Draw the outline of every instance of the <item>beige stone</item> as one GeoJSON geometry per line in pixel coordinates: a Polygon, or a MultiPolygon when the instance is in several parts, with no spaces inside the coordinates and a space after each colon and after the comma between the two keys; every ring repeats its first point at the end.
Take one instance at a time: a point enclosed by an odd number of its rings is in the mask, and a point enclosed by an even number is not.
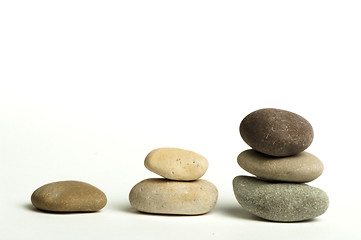
{"type": "Polygon", "coordinates": [[[194,152],[186,150],[175,148],[159,148],[150,152],[146,157],[144,163],[145,167],[149,170],[159,175],[168,179],[174,180],[187,181],[196,180],[204,175],[208,167],[208,160],[204,157],[194,152]]]}
{"type": "Polygon", "coordinates": [[[35,190],[31,197],[32,204],[37,208],[41,210],[55,212],[90,212],[97,211],[101,209],[106,205],[107,201],[106,195],[102,191],[95,187],[89,184],[83,182],[77,181],[61,181],[47,184],[35,190]]]}
{"type": "Polygon", "coordinates": [[[218,196],[217,188],[211,183],[205,180],[199,180],[188,182],[183,182],[168,180],[166,179],[154,178],[144,180],[134,186],[130,192],[129,199],[131,206],[137,210],[143,212],[161,214],[193,215],[203,214],[209,212],[216,204],[218,196]]]}
{"type": "Polygon", "coordinates": [[[239,165],[245,170],[250,173],[255,175],[260,178],[268,180],[282,181],[303,183],[311,181],[319,177],[322,173],[324,168],[322,162],[315,156],[307,152],[302,152],[296,155],[291,156],[287,157],[274,157],[257,152],[254,150],[246,150],[239,155],[237,160],[239,165]]]}

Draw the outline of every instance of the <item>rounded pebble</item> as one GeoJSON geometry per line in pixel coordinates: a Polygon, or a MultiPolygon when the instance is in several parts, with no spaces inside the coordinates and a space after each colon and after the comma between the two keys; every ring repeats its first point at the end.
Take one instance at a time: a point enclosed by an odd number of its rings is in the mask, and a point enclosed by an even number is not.
{"type": "Polygon", "coordinates": [[[37,208],[41,210],[53,212],[92,212],[97,211],[101,209],[106,205],[107,201],[106,195],[102,191],[95,187],[87,183],[82,182],[78,181],[61,181],[47,184],[35,190],[31,197],[31,201],[33,205],[37,208]]]}
{"type": "Polygon", "coordinates": [[[182,181],[190,181],[198,179],[204,175],[208,167],[208,160],[204,157],[194,152],[186,150],[175,148],[159,148],[150,152],[146,157],[144,163],[145,167],[149,170],[159,175],[168,179],[182,181]]]}
{"type": "Polygon", "coordinates": [[[294,182],[303,183],[312,181],[319,177],[322,174],[324,167],[321,161],[315,156],[307,152],[302,152],[296,155],[291,156],[287,157],[274,157],[260,153],[254,150],[246,150],[239,155],[237,160],[239,165],[245,170],[250,173],[255,175],[260,178],[268,180],[279,181],[294,182]]]}
{"type": "Polygon", "coordinates": [[[311,124],[305,119],[299,115],[288,111],[270,108],[265,108],[252,112],[243,119],[240,125],[240,133],[244,141],[252,148],[257,151],[273,156],[290,156],[301,152],[308,148],[312,142],[314,134],[311,124]]]}
{"type": "Polygon", "coordinates": [[[161,214],[192,215],[197,215],[209,212],[216,204],[218,196],[217,188],[211,183],[205,180],[198,180],[190,182],[182,182],[156,178],[144,180],[134,186],[130,192],[129,199],[131,206],[137,210],[143,212],[161,214]]]}
{"type": "Polygon", "coordinates": [[[237,200],[244,209],[255,215],[268,220],[282,222],[294,222],[308,220],[321,215],[327,210],[329,203],[328,195],[320,189],[303,184],[291,183],[271,183],[260,180],[254,177],[243,176],[239,176],[233,179],[234,192],[237,200]]]}

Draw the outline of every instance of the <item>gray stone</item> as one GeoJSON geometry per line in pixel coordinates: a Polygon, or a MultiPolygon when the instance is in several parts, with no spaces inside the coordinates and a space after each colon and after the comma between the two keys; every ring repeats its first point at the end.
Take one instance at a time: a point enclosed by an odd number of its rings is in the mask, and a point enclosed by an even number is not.
{"type": "Polygon", "coordinates": [[[245,142],[252,148],[257,151],[273,156],[287,156],[294,155],[303,151],[311,145],[314,135],[312,126],[308,121],[299,115],[288,111],[270,108],[265,108],[252,112],[243,119],[240,125],[240,133],[245,142]]]}
{"type": "Polygon", "coordinates": [[[47,184],[35,190],[31,197],[32,204],[37,208],[41,210],[53,212],[92,212],[97,211],[101,209],[106,205],[107,201],[106,195],[102,191],[95,187],[89,184],[83,182],[77,181],[61,181],[47,184]]]}
{"type": "Polygon", "coordinates": [[[307,152],[302,152],[298,154],[286,157],[274,157],[264,154],[258,152],[254,150],[247,150],[238,155],[238,163],[242,168],[250,173],[255,175],[260,178],[268,180],[278,181],[295,182],[302,183],[309,182],[319,177],[322,173],[324,168],[322,162],[315,156],[307,152]]]}
{"type": "Polygon", "coordinates": [[[260,180],[254,177],[243,176],[239,176],[233,179],[233,187],[236,198],[242,207],[251,213],[262,218],[273,221],[286,222],[294,222],[308,220],[321,215],[327,210],[329,203],[328,195],[320,189],[303,184],[291,183],[271,183],[260,180]]]}
{"type": "Polygon", "coordinates": [[[194,152],[186,150],[175,148],[159,148],[150,152],[145,159],[144,164],[147,169],[161,176],[171,180],[188,181],[195,180],[199,178],[204,175],[208,167],[208,160],[204,157],[194,152]]]}
{"type": "Polygon", "coordinates": [[[209,212],[216,204],[218,196],[217,188],[211,183],[205,180],[200,179],[195,181],[187,182],[175,181],[164,179],[154,178],[144,180],[135,185],[130,192],[129,199],[131,206],[137,210],[143,212],[161,214],[192,215],[197,215],[209,212]]]}

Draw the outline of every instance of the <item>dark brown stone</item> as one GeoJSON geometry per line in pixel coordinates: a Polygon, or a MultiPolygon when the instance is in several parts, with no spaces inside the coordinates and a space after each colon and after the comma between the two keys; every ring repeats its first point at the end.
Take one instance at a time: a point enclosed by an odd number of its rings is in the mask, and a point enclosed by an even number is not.
{"type": "Polygon", "coordinates": [[[240,133],[244,141],[255,150],[268,155],[280,157],[294,155],[303,151],[311,145],[314,134],[311,124],[305,119],[299,115],[288,111],[270,108],[265,108],[252,112],[243,119],[240,125],[240,133]]]}

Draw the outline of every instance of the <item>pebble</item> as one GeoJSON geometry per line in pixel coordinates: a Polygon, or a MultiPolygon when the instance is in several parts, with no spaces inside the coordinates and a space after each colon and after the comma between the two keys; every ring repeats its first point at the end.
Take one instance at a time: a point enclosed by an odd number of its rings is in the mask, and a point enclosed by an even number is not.
{"type": "Polygon", "coordinates": [[[291,183],[271,183],[260,180],[254,177],[243,176],[239,176],[233,179],[233,187],[236,198],[242,207],[253,214],[264,219],[281,222],[294,222],[308,220],[321,215],[327,210],[329,203],[328,195],[320,189],[303,184],[291,183]]]}
{"type": "Polygon", "coordinates": [[[241,153],[238,157],[238,164],[245,170],[250,173],[255,175],[260,178],[268,180],[279,181],[294,182],[303,183],[312,181],[319,177],[322,174],[324,167],[321,161],[315,156],[307,152],[302,152],[296,155],[291,156],[287,157],[274,157],[260,153],[254,150],[246,150],[241,153]]]}
{"type": "Polygon", "coordinates": [[[240,133],[244,141],[252,148],[257,151],[273,156],[290,156],[301,152],[308,148],[312,142],[314,134],[311,124],[304,118],[294,113],[283,110],[271,108],[265,108],[252,112],[243,119],[240,125],[240,133]]]}
{"type": "Polygon", "coordinates": [[[159,175],[168,179],[182,181],[190,181],[198,179],[204,175],[207,170],[208,166],[208,160],[204,157],[194,152],[186,150],[175,148],[159,148],[150,152],[146,157],[144,163],[145,167],[149,170],[159,175]]]}
{"type": "Polygon", "coordinates": [[[102,191],[95,187],[87,183],[82,182],[78,181],[60,181],[47,184],[35,190],[31,197],[32,204],[37,208],[41,210],[53,212],[92,212],[97,211],[101,209],[106,205],[107,201],[106,195],[102,191]]]}
{"type": "Polygon", "coordinates": [[[132,207],[139,211],[148,213],[163,214],[188,215],[197,215],[209,212],[216,204],[218,196],[217,188],[211,183],[205,180],[199,180],[188,182],[175,181],[158,178],[154,178],[150,179],[147,179],[140,182],[133,187],[129,195],[129,200],[132,207]]]}

